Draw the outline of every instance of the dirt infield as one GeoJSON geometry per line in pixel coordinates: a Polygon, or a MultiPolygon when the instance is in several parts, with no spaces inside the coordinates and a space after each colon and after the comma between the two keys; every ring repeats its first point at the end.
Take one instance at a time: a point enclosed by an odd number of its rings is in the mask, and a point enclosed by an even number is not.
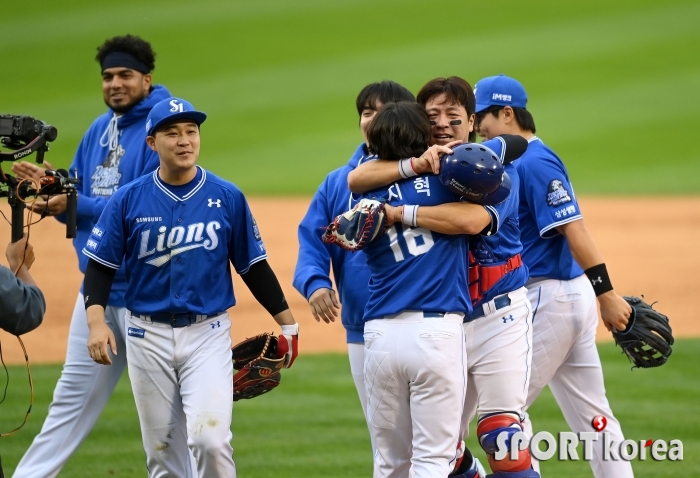
{"type": "MultiPolygon", "coordinates": [[[[605,258],[617,292],[629,294],[643,294],[651,301],[659,301],[657,308],[669,316],[676,336],[700,336],[700,321],[692,319],[694,313],[692,299],[698,291],[698,281],[694,271],[700,270],[700,256],[688,255],[700,242],[700,198],[605,198],[585,197],[580,200],[586,222],[605,258]]],[[[48,307],[44,323],[36,330],[22,337],[32,363],[64,361],[70,319],[82,277],[77,268],[77,260],[70,241],[65,238],[65,226],[50,218],[32,227],[30,241],[34,246],[37,259],[31,272],[46,296],[48,307]]],[[[329,325],[315,322],[304,299],[291,286],[298,248],[296,229],[307,208],[309,200],[304,198],[254,199],[250,203],[268,250],[269,261],[279,278],[301,330],[301,352],[346,351],[344,330],[339,321],[329,325]]],[[[235,287],[238,305],[232,309],[234,341],[265,331],[277,331],[276,325],[249,292],[239,277],[235,276],[235,287]]],[[[0,330],[3,355],[6,363],[23,363],[23,356],[16,339],[0,330]]],[[[10,233],[8,223],[0,223],[0,245],[9,241],[10,233]]],[[[599,340],[609,340],[610,336],[601,325],[598,332],[599,340]]],[[[9,209],[6,203],[1,208],[9,218],[9,209]]]]}

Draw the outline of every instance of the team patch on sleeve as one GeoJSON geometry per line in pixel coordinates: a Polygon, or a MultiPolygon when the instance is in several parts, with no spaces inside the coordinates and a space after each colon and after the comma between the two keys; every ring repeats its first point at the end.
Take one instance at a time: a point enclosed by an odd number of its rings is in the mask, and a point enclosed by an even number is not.
{"type": "Polygon", "coordinates": [[[551,181],[548,186],[547,199],[547,204],[552,207],[556,207],[562,204],[564,204],[572,201],[572,198],[569,192],[564,186],[563,181],[555,179],[551,181]]]}
{"type": "Polygon", "coordinates": [[[104,236],[104,230],[96,225],[92,229],[91,233],[86,243],[85,248],[95,253],[101,241],[104,236]]]}
{"type": "Polygon", "coordinates": [[[252,226],[252,230],[255,240],[260,241],[261,241],[261,237],[259,229],[257,223],[251,213],[252,226]]]}

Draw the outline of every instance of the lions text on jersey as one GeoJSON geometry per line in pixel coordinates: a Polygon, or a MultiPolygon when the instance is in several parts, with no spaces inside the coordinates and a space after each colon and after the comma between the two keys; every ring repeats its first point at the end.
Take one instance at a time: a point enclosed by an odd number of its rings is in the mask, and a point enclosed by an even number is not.
{"type": "Polygon", "coordinates": [[[127,308],[135,314],[176,313],[215,314],[226,310],[235,304],[229,262],[233,264],[239,274],[245,273],[251,265],[267,257],[258,228],[243,194],[236,186],[198,167],[194,185],[176,186],[166,185],[158,176],[158,170],[119,189],[108,203],[83,250],[87,256],[106,266],[118,268],[125,259],[128,283],[125,299],[127,308]],[[189,191],[182,196],[179,191],[189,191]]]}

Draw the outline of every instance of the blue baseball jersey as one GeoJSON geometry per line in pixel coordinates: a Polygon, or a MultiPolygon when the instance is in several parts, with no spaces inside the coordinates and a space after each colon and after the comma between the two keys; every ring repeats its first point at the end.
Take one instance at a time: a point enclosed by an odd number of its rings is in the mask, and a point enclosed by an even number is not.
{"type": "MultiPolygon", "coordinates": [[[[396,314],[406,310],[415,310],[439,312],[472,312],[468,289],[465,285],[467,280],[467,236],[439,234],[420,227],[413,227],[398,223],[390,226],[382,236],[376,239],[364,250],[371,273],[369,288],[369,298],[364,314],[365,321],[396,314]]],[[[459,197],[443,186],[436,175],[425,175],[399,181],[388,187],[362,195],[371,199],[383,199],[395,206],[406,204],[430,206],[459,201],[459,197]]]]}
{"type": "Polygon", "coordinates": [[[369,154],[366,145],[361,143],[346,165],[330,173],[319,187],[310,204],[307,212],[298,228],[299,252],[292,285],[308,300],[313,293],[320,288],[332,289],[329,266],[331,265],[341,304],[341,320],[346,332],[347,343],[363,342],[364,321],[363,316],[368,297],[368,288],[370,273],[364,254],[351,252],[334,245],[323,244],[321,237],[326,228],[337,215],[341,214],[352,208],[352,200],[347,181],[348,174],[364,161],[376,157],[369,154]]]}
{"type": "MultiPolygon", "coordinates": [[[[159,162],[158,155],[148,147],[145,140],[146,136],[145,126],[150,109],[161,101],[171,96],[170,92],[162,85],[154,85],[148,96],[125,113],[118,116],[110,109],[95,120],[83,137],[68,172],[78,177],[78,198],[76,208],[76,236],[73,240],[80,271],[85,272],[88,260],[81,252],[86,243],[108,200],[115,191],[142,175],[149,174],[158,167],[159,162]],[[114,142],[110,141],[110,134],[114,135],[114,142]]],[[[124,295],[126,288],[126,272],[122,269],[115,274],[108,303],[111,306],[124,307],[124,295]]],[[[65,223],[66,213],[55,216],[58,221],[65,223]]]]}
{"type": "Polygon", "coordinates": [[[166,184],[158,176],[159,169],[118,189],[109,201],[83,249],[84,254],[104,265],[117,269],[124,262],[127,276],[126,307],[136,314],[175,313],[215,314],[224,311],[235,304],[229,260],[240,275],[246,273],[251,265],[267,258],[266,251],[257,226],[244,195],[235,185],[197,167],[197,176],[190,184],[174,187],[166,184]]]}
{"type": "Polygon", "coordinates": [[[584,272],[574,259],[565,238],[555,228],[582,218],[566,168],[558,156],[536,136],[529,140],[528,149],[516,163],[516,168],[520,176],[520,199],[519,212],[521,239],[523,246],[523,260],[530,270],[530,276],[563,280],[567,280],[580,276],[584,272]]]}
{"type": "MultiPolygon", "coordinates": [[[[504,264],[510,258],[522,252],[523,248],[520,237],[519,218],[519,198],[520,182],[518,172],[515,165],[519,159],[504,167],[511,180],[511,190],[507,199],[495,206],[485,206],[491,213],[493,220],[488,235],[474,235],[469,237],[469,249],[477,262],[481,265],[487,266],[504,264]]],[[[524,286],[529,277],[527,265],[522,266],[504,275],[484,296],[476,305],[492,300],[496,296],[516,290],[524,286]]],[[[481,143],[494,151],[502,162],[505,155],[505,143],[502,138],[498,137],[481,143]]]]}

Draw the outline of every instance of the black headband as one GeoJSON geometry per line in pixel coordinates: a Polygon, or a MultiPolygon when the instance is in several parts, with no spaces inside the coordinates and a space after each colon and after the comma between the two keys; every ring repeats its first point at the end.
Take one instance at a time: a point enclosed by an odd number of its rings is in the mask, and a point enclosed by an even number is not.
{"type": "Polygon", "coordinates": [[[103,71],[109,68],[118,67],[128,68],[145,74],[150,73],[150,69],[142,62],[129,53],[121,52],[110,52],[104,59],[101,64],[102,71],[103,71]]]}

